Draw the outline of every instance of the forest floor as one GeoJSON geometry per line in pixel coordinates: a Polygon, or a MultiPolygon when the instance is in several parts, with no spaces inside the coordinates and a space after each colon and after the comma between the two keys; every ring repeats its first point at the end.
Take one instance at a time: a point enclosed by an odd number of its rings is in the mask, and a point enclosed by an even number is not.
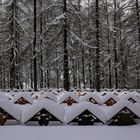
{"type": "Polygon", "coordinates": [[[0,140],[140,140],[140,125],[124,126],[23,126],[14,125],[10,126],[1,126],[0,129],[0,140]]]}

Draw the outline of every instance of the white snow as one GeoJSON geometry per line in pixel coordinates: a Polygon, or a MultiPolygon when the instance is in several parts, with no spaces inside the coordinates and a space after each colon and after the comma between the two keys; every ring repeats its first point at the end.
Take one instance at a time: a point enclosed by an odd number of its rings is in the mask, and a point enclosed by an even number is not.
{"type": "Polygon", "coordinates": [[[126,126],[122,127],[114,126],[43,126],[8,126],[0,127],[0,132],[1,140],[45,140],[139,140],[140,138],[140,125],[135,125],[133,126],[126,126]]]}
{"type": "Polygon", "coordinates": [[[22,112],[20,108],[15,105],[11,102],[6,100],[0,100],[0,108],[1,108],[8,113],[17,120],[20,121],[21,120],[22,112]]]}
{"type": "Polygon", "coordinates": [[[78,96],[73,92],[64,92],[60,94],[57,99],[57,103],[60,104],[64,102],[68,97],[70,97],[76,101],[77,102],[79,102],[79,96],[78,96]]]}
{"type": "Polygon", "coordinates": [[[68,123],[72,121],[72,120],[78,116],[83,112],[86,110],[88,110],[90,112],[99,119],[103,122],[105,123],[106,115],[105,117],[105,112],[103,110],[99,109],[98,105],[93,104],[89,102],[82,102],[77,105],[73,107],[67,111],[66,110],[65,118],[65,122],[68,123]]]}
{"type": "Polygon", "coordinates": [[[26,99],[28,102],[32,104],[33,103],[33,99],[32,96],[27,93],[21,93],[23,92],[16,94],[12,101],[14,103],[19,99],[22,97],[26,99]]]}
{"type": "Polygon", "coordinates": [[[140,98],[133,94],[129,93],[130,94],[125,94],[121,96],[118,97],[122,100],[126,100],[133,99],[135,102],[140,103],[140,98]]]}
{"type": "Polygon", "coordinates": [[[112,99],[116,101],[116,102],[120,101],[120,98],[112,93],[110,93],[103,96],[100,96],[102,104],[103,104],[110,99],[112,99]]]}
{"type": "Polygon", "coordinates": [[[46,92],[44,93],[38,98],[39,100],[42,99],[47,98],[56,102],[57,102],[57,98],[55,94],[54,96],[54,94],[50,92],[46,92]]]}
{"type": "Polygon", "coordinates": [[[126,100],[122,100],[124,101],[120,101],[112,106],[108,112],[106,112],[107,117],[107,121],[108,121],[118,113],[124,108],[126,107],[127,108],[132,112],[138,116],[139,118],[140,116],[140,107],[139,107],[131,102],[126,100]]]}
{"type": "Polygon", "coordinates": [[[0,100],[7,100],[8,102],[9,98],[7,96],[1,93],[0,94],[0,100]]]}
{"type": "Polygon", "coordinates": [[[101,100],[99,96],[95,93],[88,93],[85,95],[80,97],[79,102],[88,101],[89,101],[90,98],[94,99],[98,104],[101,104],[101,100]]]}
{"type": "Polygon", "coordinates": [[[22,122],[24,123],[31,119],[32,117],[42,109],[44,108],[45,109],[57,118],[62,122],[64,121],[64,115],[65,111],[63,107],[60,106],[56,103],[48,99],[44,99],[40,100],[34,103],[31,107],[27,108],[27,110],[24,110],[22,116],[22,122]]]}

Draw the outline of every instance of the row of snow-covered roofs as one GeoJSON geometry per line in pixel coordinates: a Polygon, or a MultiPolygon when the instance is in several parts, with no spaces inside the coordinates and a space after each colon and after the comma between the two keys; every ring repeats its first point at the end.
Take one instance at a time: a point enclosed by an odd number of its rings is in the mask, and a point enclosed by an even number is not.
{"type": "MultiPolygon", "coordinates": [[[[2,117],[4,116],[8,119],[9,119],[13,118],[22,123],[26,123],[31,120],[38,121],[42,124],[46,124],[46,119],[51,121],[55,120],[59,120],[61,122],[65,124],[67,124],[73,121],[77,121],[83,123],[85,119],[88,122],[93,122],[96,120],[103,123],[109,124],[113,121],[119,120],[119,119],[123,117],[119,115],[124,114],[128,114],[124,116],[126,117],[132,121],[132,120],[136,118],[140,119],[140,99],[138,95],[139,94],[135,94],[125,93],[119,96],[118,95],[113,93],[107,94],[103,94],[103,96],[93,93],[87,93],[83,95],[85,96],[78,96],[73,92],[64,92],[59,95],[56,93],[40,93],[40,97],[39,95],[38,98],[32,98],[36,96],[25,93],[20,93],[14,94],[12,93],[10,98],[9,94],[4,95],[0,93],[0,105],[2,117]],[[73,104],[71,107],[63,106],[62,103],[66,103],[68,102],[78,103],[77,104],[73,104]],[[24,104],[28,103],[33,104],[26,107],[26,105],[16,105],[19,104],[24,104]],[[113,106],[109,107],[105,106],[105,104],[109,106],[111,105],[113,106]],[[88,120],[88,121],[84,117],[87,116],[88,120]],[[48,116],[49,113],[49,118],[48,116]]],[[[127,119],[122,119],[125,120],[127,119]]]]}
{"type": "Polygon", "coordinates": [[[81,93],[81,96],[75,92],[64,92],[60,93],[54,92],[49,92],[31,93],[22,92],[16,93],[13,92],[9,93],[4,93],[6,94],[1,93],[0,95],[0,99],[6,99],[11,101],[14,103],[24,104],[27,103],[33,104],[32,103],[45,98],[49,99],[59,104],[64,103],[70,103],[71,106],[73,102],[74,103],[77,103],[85,101],[87,101],[91,102],[95,104],[101,104],[99,105],[105,104],[109,106],[114,104],[121,100],[128,100],[134,103],[140,103],[140,98],[139,94],[126,92],[119,94],[112,92],[114,93],[108,93],[104,92],[102,95],[95,92],[91,93],[93,92],[86,93],[88,92],[81,93]],[[20,101],[24,101],[22,102],[20,101]]]}
{"type": "Polygon", "coordinates": [[[140,107],[139,105],[126,100],[122,101],[120,101],[112,106],[110,107],[105,107],[87,102],[82,102],[76,105],[74,105],[70,107],[66,107],[62,105],[58,105],[57,103],[52,101],[48,99],[42,99],[29,106],[25,107],[18,106],[18,105],[6,100],[0,100],[0,120],[1,122],[2,118],[6,118],[8,120],[13,119],[17,120],[21,124],[25,124],[31,121],[37,121],[44,124],[48,121],[59,121],[64,124],[68,124],[72,122],[78,122],[83,121],[84,123],[85,119],[87,123],[96,122],[100,122],[104,124],[110,124],[113,122],[117,121],[123,114],[124,120],[125,122],[126,120],[124,119],[129,119],[128,122],[133,121],[136,119],[140,119],[140,107]]]}

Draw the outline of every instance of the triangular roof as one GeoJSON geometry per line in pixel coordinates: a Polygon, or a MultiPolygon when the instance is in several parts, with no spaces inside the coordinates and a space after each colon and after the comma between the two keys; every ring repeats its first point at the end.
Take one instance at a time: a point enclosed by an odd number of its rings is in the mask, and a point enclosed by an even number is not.
{"type": "Polygon", "coordinates": [[[38,99],[42,99],[47,98],[53,101],[57,102],[57,98],[56,95],[52,94],[54,93],[48,92],[46,92],[42,94],[38,99]]]}
{"type": "Polygon", "coordinates": [[[6,100],[0,100],[0,108],[4,110],[5,111],[14,118],[19,121],[21,120],[22,113],[21,109],[11,102],[6,100]]]}
{"type": "Polygon", "coordinates": [[[95,93],[89,93],[85,95],[80,97],[79,102],[87,101],[91,98],[92,98],[99,104],[101,104],[101,100],[99,96],[95,93]]]}
{"type": "Polygon", "coordinates": [[[111,93],[106,94],[108,95],[100,96],[102,104],[103,104],[110,99],[112,99],[117,102],[120,101],[120,98],[112,93],[111,93]]]}
{"type": "Polygon", "coordinates": [[[134,100],[135,102],[140,103],[140,98],[133,94],[129,93],[121,96],[120,97],[121,101],[122,100],[126,99],[124,100],[129,100],[130,98],[134,100]]]}
{"type": "Polygon", "coordinates": [[[48,99],[44,99],[40,100],[36,102],[31,106],[27,109],[23,111],[22,122],[25,123],[28,121],[35,115],[40,111],[43,109],[45,109],[49,112],[59,120],[60,120],[62,123],[64,119],[64,115],[65,111],[64,108],[60,106],[56,103],[48,99]]]}
{"type": "Polygon", "coordinates": [[[32,96],[27,93],[20,93],[16,95],[15,96],[12,101],[14,103],[20,99],[21,97],[25,98],[28,102],[32,104],[33,103],[33,99],[32,96]]]}
{"type": "Polygon", "coordinates": [[[137,106],[131,102],[126,100],[121,100],[123,101],[120,101],[110,108],[111,109],[107,112],[106,113],[107,118],[106,118],[108,122],[110,119],[111,119],[121,111],[122,109],[127,108],[137,116],[140,117],[140,107],[137,106]]]}
{"type": "Polygon", "coordinates": [[[57,103],[60,104],[64,102],[68,97],[70,97],[76,101],[77,102],[79,102],[79,96],[78,96],[73,92],[64,92],[60,94],[57,98],[57,103]]]}
{"type": "Polygon", "coordinates": [[[65,123],[69,123],[82,113],[86,110],[88,110],[90,112],[96,117],[100,120],[105,123],[105,117],[106,119],[105,115],[104,111],[103,111],[96,106],[98,105],[95,105],[89,102],[82,102],[77,105],[73,106],[70,110],[66,110],[65,119],[65,123]]]}

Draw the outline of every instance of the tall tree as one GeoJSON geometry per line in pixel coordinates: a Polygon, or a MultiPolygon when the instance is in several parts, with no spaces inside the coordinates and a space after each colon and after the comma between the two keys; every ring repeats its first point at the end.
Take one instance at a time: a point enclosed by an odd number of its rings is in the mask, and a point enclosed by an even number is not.
{"type": "Polygon", "coordinates": [[[95,12],[96,16],[96,90],[99,91],[100,91],[100,34],[99,19],[99,0],[96,0],[95,3],[96,8],[95,12]]]}
{"type": "Polygon", "coordinates": [[[117,55],[117,34],[116,36],[117,30],[117,15],[116,11],[117,9],[117,4],[116,0],[114,0],[114,26],[113,37],[114,51],[114,68],[115,66],[114,71],[115,69],[114,73],[115,77],[114,78],[115,82],[114,80],[115,84],[115,87],[117,90],[118,86],[118,70],[117,66],[118,62],[117,55]]]}
{"type": "Polygon", "coordinates": [[[139,73],[140,69],[140,62],[139,64],[140,58],[139,60],[140,56],[139,57],[140,53],[140,16],[139,12],[140,10],[138,0],[135,0],[136,10],[137,24],[138,28],[137,26],[138,32],[138,39],[139,43],[138,54],[137,52],[138,57],[137,62],[138,60],[137,73],[137,89],[140,89],[140,71],[139,73]]]}
{"type": "Polygon", "coordinates": [[[68,56],[67,41],[67,0],[63,0],[64,3],[63,12],[65,16],[64,21],[64,37],[63,41],[64,45],[63,52],[64,50],[64,58],[63,56],[64,62],[64,71],[63,69],[64,72],[64,76],[63,74],[64,82],[63,80],[64,84],[64,89],[68,91],[70,88],[69,72],[69,63],[68,56]]]}
{"type": "Polygon", "coordinates": [[[34,91],[37,91],[37,52],[36,51],[37,47],[36,43],[37,35],[37,0],[34,0],[34,21],[32,22],[34,22],[33,26],[34,24],[33,29],[33,61],[34,75],[34,91]]]}

